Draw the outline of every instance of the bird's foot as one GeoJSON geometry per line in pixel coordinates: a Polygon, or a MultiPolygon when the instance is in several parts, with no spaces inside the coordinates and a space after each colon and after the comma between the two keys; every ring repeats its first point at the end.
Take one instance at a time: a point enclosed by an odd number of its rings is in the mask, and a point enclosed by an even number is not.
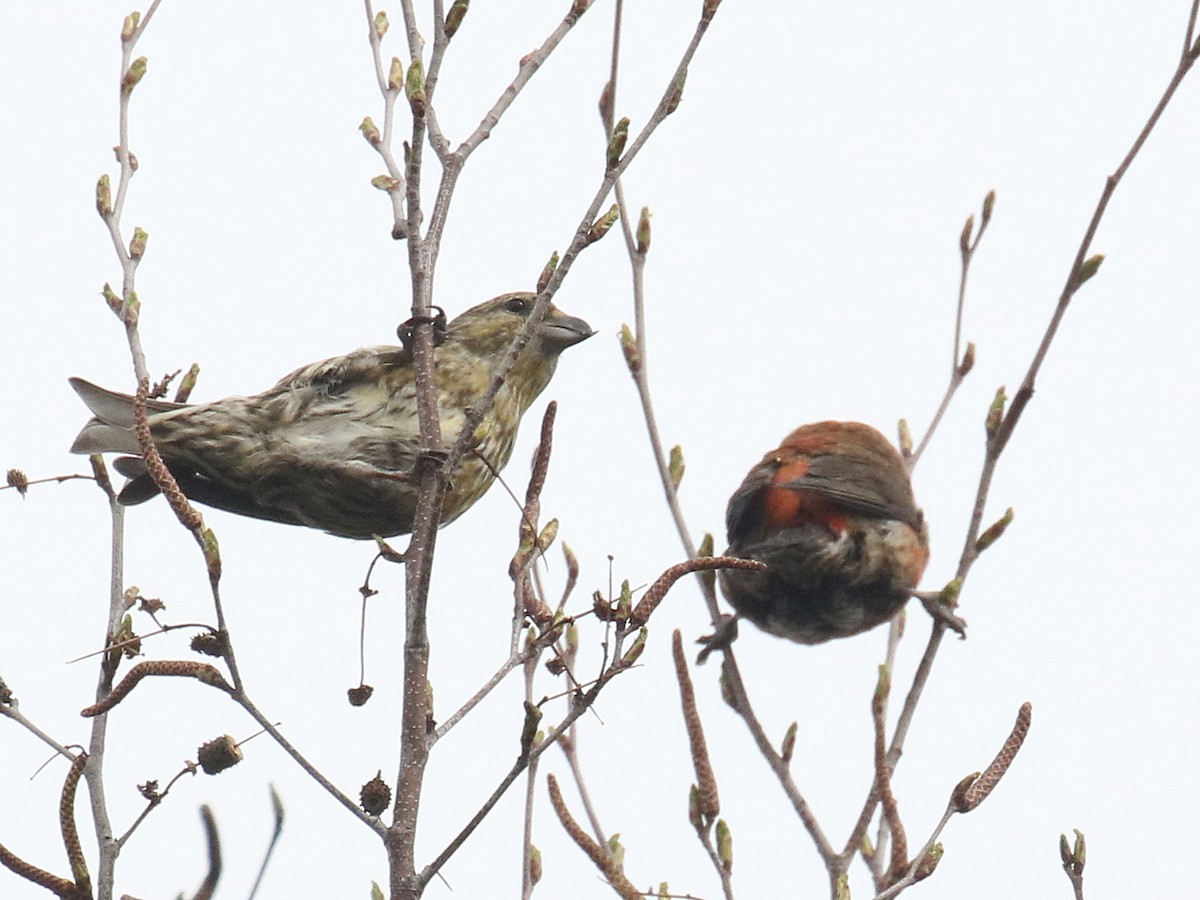
{"type": "Polygon", "coordinates": [[[704,647],[697,656],[697,664],[705,663],[709,655],[715,651],[728,649],[738,635],[738,618],[735,614],[720,615],[714,625],[714,630],[712,634],[703,636],[696,641],[704,647]]]}
{"type": "Polygon", "coordinates": [[[913,596],[917,597],[934,620],[940,622],[953,631],[965,640],[967,624],[965,620],[955,614],[950,606],[941,599],[942,592],[938,591],[928,592],[914,591],[913,596]]]}
{"type": "Polygon", "coordinates": [[[426,324],[433,326],[433,342],[435,347],[440,346],[445,340],[448,334],[446,314],[442,308],[436,305],[429,308],[431,312],[436,311],[434,315],[420,316],[413,316],[397,327],[397,335],[404,347],[411,350],[416,326],[426,324]]]}

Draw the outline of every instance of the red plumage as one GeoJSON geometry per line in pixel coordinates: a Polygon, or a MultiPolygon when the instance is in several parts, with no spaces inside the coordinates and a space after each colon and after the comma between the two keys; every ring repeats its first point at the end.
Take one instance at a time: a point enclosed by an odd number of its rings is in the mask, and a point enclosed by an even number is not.
{"type": "Polygon", "coordinates": [[[750,471],[727,507],[728,555],[758,560],[769,566],[766,571],[721,570],[722,591],[738,613],[769,633],[809,645],[860,633],[890,619],[904,604],[922,576],[929,556],[927,531],[902,457],[878,431],[862,423],[829,421],[800,426],[750,471]]]}

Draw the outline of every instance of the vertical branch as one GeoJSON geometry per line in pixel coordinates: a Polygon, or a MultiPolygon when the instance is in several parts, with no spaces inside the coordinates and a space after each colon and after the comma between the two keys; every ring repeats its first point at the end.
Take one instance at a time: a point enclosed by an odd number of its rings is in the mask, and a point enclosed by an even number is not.
{"type": "MultiPolygon", "coordinates": [[[[97,210],[108,230],[122,270],[122,295],[116,298],[106,284],[104,293],[110,307],[124,321],[137,381],[148,380],[148,371],[136,326],[138,305],[135,289],[135,273],[145,247],[146,235],[138,228],[127,248],[121,232],[121,218],[130,181],[136,169],[136,160],[129,148],[129,106],[133,89],[145,73],[146,59],[133,60],[134,48],[157,10],[160,0],[152,0],[144,16],[132,12],[123,22],[119,91],[117,159],[120,167],[116,192],[112,195],[108,176],[103,174],[97,185],[97,210]]],[[[84,774],[98,847],[96,886],[100,900],[111,900],[116,862],[120,847],[115,839],[107,807],[104,779],[104,763],[107,734],[107,714],[93,719],[84,774]]],[[[110,646],[119,632],[126,608],[123,581],[124,537],[124,509],[117,501],[101,459],[93,456],[92,465],[98,483],[106,494],[110,508],[111,540],[109,603],[103,646],[110,646]]],[[[102,653],[95,694],[96,701],[101,702],[111,693],[120,656],[119,650],[102,653]]]]}

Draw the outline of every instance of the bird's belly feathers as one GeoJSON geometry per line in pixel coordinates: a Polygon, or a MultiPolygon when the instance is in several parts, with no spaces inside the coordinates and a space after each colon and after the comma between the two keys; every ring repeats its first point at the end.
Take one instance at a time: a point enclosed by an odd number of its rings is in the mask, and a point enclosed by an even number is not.
{"type": "Polygon", "coordinates": [[[719,572],[724,592],[739,613],[769,633],[810,644],[859,633],[886,621],[902,607],[919,581],[929,556],[925,538],[907,524],[892,520],[851,520],[847,529],[834,535],[824,526],[809,524],[781,530],[729,548],[730,555],[759,560],[769,567],[764,573],[727,569],[719,572]]]}

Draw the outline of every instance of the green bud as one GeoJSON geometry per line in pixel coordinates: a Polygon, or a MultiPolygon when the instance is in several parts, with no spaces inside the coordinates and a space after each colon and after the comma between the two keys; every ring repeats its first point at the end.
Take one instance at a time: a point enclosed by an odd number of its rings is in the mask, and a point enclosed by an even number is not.
{"type": "Polygon", "coordinates": [[[878,668],[877,682],[874,694],[874,704],[881,704],[887,697],[890,693],[891,685],[891,671],[889,666],[880,664],[878,668]]]}
{"type": "Polygon", "coordinates": [[[401,186],[401,181],[389,175],[379,175],[371,179],[370,183],[374,187],[378,189],[389,193],[398,190],[401,186]]]}
{"type": "Polygon", "coordinates": [[[780,756],[785,764],[789,764],[793,758],[798,728],[798,724],[794,721],[789,725],[782,743],[780,756]]]}
{"type": "Polygon", "coordinates": [[[962,579],[956,577],[946,584],[938,595],[938,602],[949,608],[953,608],[957,607],[962,585],[962,579]]]}
{"type": "Polygon", "coordinates": [[[1003,516],[990,526],[980,535],[975,544],[976,552],[981,552],[989,547],[1002,536],[1014,517],[1014,511],[1010,506],[1003,516]]]}
{"type": "Polygon", "coordinates": [[[611,134],[607,149],[607,164],[610,169],[616,167],[619,162],[627,141],[630,122],[629,117],[624,117],[618,121],[611,134]]]}
{"type": "Polygon", "coordinates": [[[1106,257],[1102,254],[1095,254],[1083,262],[1075,272],[1072,278],[1072,288],[1077,289],[1093,277],[1097,272],[1106,257]]]}
{"type": "Polygon", "coordinates": [[[1073,848],[1069,844],[1065,834],[1060,835],[1060,855],[1064,871],[1073,879],[1080,877],[1086,864],[1086,843],[1084,835],[1080,830],[1074,829],[1075,839],[1073,848]]]}
{"type": "Polygon", "coordinates": [[[122,91],[128,95],[144,76],[147,68],[147,58],[143,56],[138,58],[131,63],[129,68],[122,77],[121,86],[122,91]]]}
{"type": "Polygon", "coordinates": [[[671,448],[670,454],[668,468],[672,490],[677,492],[686,469],[682,449],[678,444],[671,448]]]}
{"type": "Polygon", "coordinates": [[[538,550],[543,553],[552,544],[556,537],[559,529],[559,520],[553,517],[544,527],[537,538],[536,545],[538,550]]]}
{"type": "Polygon", "coordinates": [[[607,842],[607,846],[610,854],[618,869],[622,869],[624,861],[625,851],[623,845],[619,842],[620,833],[614,833],[607,842]]]}
{"type": "Polygon", "coordinates": [[[537,289],[536,293],[540,293],[545,290],[558,266],[559,262],[559,254],[554,250],[549,260],[543,269],[537,283],[537,289]]]}
{"type": "Polygon", "coordinates": [[[641,355],[633,334],[628,325],[622,324],[619,334],[619,341],[628,367],[631,373],[636,376],[641,368],[641,355]]]}
{"type": "Polygon", "coordinates": [[[717,854],[725,873],[731,872],[733,863],[733,851],[731,830],[724,819],[719,819],[716,824],[715,835],[716,833],[717,854]]]}
{"type": "Polygon", "coordinates": [[[390,25],[386,12],[380,11],[375,16],[373,22],[373,26],[376,37],[382,39],[386,34],[390,25]]]}
{"type": "Polygon", "coordinates": [[[624,622],[628,620],[632,612],[632,592],[628,579],[622,581],[620,592],[616,606],[616,616],[619,622],[624,622]]]}
{"type": "Polygon", "coordinates": [[[921,860],[914,874],[916,881],[921,881],[933,874],[943,855],[944,850],[943,846],[940,842],[935,844],[921,860]]]}
{"type": "Polygon", "coordinates": [[[221,577],[222,565],[217,537],[211,528],[204,527],[201,532],[201,543],[210,581],[215,582],[221,577]]]}
{"type": "Polygon", "coordinates": [[[530,880],[532,885],[536,885],[541,880],[543,873],[543,861],[541,852],[535,845],[530,845],[530,858],[529,862],[530,872],[530,880]]]}
{"type": "Polygon", "coordinates": [[[995,435],[998,431],[1003,419],[1007,398],[1005,389],[1002,385],[997,391],[992,402],[989,407],[985,422],[985,429],[989,438],[995,435]]]}
{"type": "Polygon", "coordinates": [[[130,242],[129,253],[132,260],[139,260],[143,257],[148,237],[148,233],[139,227],[135,227],[133,236],[130,242]]]}
{"type": "Polygon", "coordinates": [[[122,303],[120,313],[124,323],[128,326],[136,326],[140,316],[140,301],[135,291],[131,291],[126,299],[122,303]]]}
{"type": "Polygon", "coordinates": [[[419,58],[413,60],[408,70],[405,80],[405,90],[413,115],[419,117],[424,115],[426,99],[423,63],[419,58]]]}
{"type": "Polygon", "coordinates": [[[618,220],[620,216],[619,206],[614,203],[604,215],[594,222],[589,230],[587,238],[588,246],[604,237],[618,220]]]}
{"type": "Polygon", "coordinates": [[[648,629],[643,626],[639,631],[638,636],[630,647],[623,655],[621,661],[622,666],[626,667],[631,666],[638,660],[644,651],[648,634],[648,629]]]}
{"type": "Polygon", "coordinates": [[[362,120],[359,127],[360,131],[369,144],[378,147],[381,142],[381,135],[377,127],[369,115],[362,120]]]}
{"type": "Polygon", "coordinates": [[[403,65],[398,57],[392,57],[388,79],[388,89],[391,91],[398,91],[404,82],[404,70],[403,65]]]}
{"type": "Polygon", "coordinates": [[[445,34],[448,39],[453,37],[457,32],[461,26],[469,7],[470,0],[454,0],[446,15],[443,29],[445,34]]]}
{"type": "Polygon", "coordinates": [[[113,211],[112,207],[111,184],[108,174],[104,174],[98,179],[96,190],[96,207],[99,214],[103,217],[111,215],[113,211]]]}
{"type": "Polygon", "coordinates": [[[539,724],[542,717],[542,712],[539,707],[525,700],[524,704],[525,716],[520,741],[520,757],[525,758],[531,751],[535,742],[539,724]]]}
{"type": "Polygon", "coordinates": [[[651,231],[650,220],[651,214],[648,207],[643,207],[640,214],[636,230],[636,252],[640,255],[644,256],[648,251],[651,243],[651,231]]]}
{"type": "Polygon", "coordinates": [[[957,373],[959,377],[965,377],[974,367],[976,356],[976,345],[972,342],[968,342],[962,358],[957,368],[957,373]]]}
{"type": "Polygon", "coordinates": [[[992,215],[996,198],[996,194],[995,190],[990,190],[983,200],[981,218],[981,229],[987,225],[992,215]]]}
{"type": "Polygon", "coordinates": [[[123,43],[129,41],[136,33],[139,25],[141,16],[140,12],[134,11],[129,14],[124,20],[121,32],[121,39],[123,43]]]}
{"type": "Polygon", "coordinates": [[[118,315],[122,312],[123,302],[122,298],[115,294],[108,283],[105,283],[102,289],[102,294],[109,308],[118,315]]]}
{"type": "Polygon", "coordinates": [[[701,810],[701,803],[699,789],[694,783],[689,787],[688,808],[688,818],[690,823],[698,833],[703,833],[707,827],[705,821],[704,816],[701,810]]]}

